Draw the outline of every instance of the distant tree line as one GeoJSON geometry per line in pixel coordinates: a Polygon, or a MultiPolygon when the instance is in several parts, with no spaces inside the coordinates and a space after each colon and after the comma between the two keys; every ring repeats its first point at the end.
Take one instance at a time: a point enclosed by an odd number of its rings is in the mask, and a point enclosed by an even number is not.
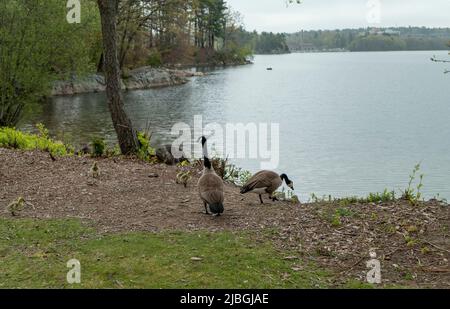
{"type": "Polygon", "coordinates": [[[380,51],[421,50],[443,50],[447,48],[447,42],[450,38],[450,28],[441,28],[433,29],[421,27],[399,27],[401,28],[378,29],[371,28],[365,29],[324,30],[312,31],[302,31],[292,34],[287,35],[287,44],[291,50],[301,50],[306,47],[318,50],[343,49],[354,51],[380,51]]]}
{"type": "Polygon", "coordinates": [[[289,53],[289,48],[287,44],[285,34],[281,34],[279,33],[275,34],[271,32],[269,33],[263,32],[259,35],[255,35],[255,39],[254,52],[257,54],[270,54],[289,53]]]}

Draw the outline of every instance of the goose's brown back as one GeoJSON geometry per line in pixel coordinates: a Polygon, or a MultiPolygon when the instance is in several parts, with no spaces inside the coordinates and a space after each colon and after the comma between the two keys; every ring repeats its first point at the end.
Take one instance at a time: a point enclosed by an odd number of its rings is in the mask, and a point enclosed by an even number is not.
{"type": "Polygon", "coordinates": [[[275,191],[282,185],[282,181],[279,175],[272,171],[264,170],[259,172],[254,175],[246,182],[242,188],[241,193],[245,193],[256,189],[267,188],[265,190],[268,194],[272,194],[275,191]]]}
{"type": "Polygon", "coordinates": [[[210,205],[219,203],[223,203],[224,199],[224,195],[223,190],[224,189],[223,180],[217,175],[212,171],[203,174],[200,178],[198,182],[198,187],[200,196],[203,201],[210,205]]]}

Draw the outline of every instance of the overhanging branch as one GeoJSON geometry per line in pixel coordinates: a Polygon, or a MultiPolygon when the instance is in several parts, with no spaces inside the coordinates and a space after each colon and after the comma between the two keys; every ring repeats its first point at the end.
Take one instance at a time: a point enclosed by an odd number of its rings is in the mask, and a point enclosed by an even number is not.
{"type": "Polygon", "coordinates": [[[437,59],[436,56],[433,56],[431,59],[431,61],[435,62],[446,63],[450,63],[450,60],[437,59]]]}

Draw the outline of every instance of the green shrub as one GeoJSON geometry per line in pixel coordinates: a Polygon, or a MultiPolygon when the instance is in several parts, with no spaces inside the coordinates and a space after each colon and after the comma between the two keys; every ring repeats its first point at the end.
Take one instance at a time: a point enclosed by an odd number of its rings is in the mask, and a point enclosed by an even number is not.
{"type": "Polygon", "coordinates": [[[252,174],[250,171],[239,168],[233,164],[226,164],[224,174],[224,180],[225,180],[234,184],[238,185],[242,185],[246,183],[252,176],[252,174]]]}
{"type": "Polygon", "coordinates": [[[148,65],[154,67],[159,67],[163,64],[162,57],[161,53],[159,51],[155,50],[153,50],[148,57],[147,62],[148,65]]]}
{"type": "Polygon", "coordinates": [[[155,149],[153,149],[150,145],[150,141],[151,137],[150,134],[149,134],[142,132],[138,132],[139,147],[138,156],[141,160],[148,161],[152,158],[151,157],[155,155],[155,149]]]}
{"type": "Polygon", "coordinates": [[[98,137],[95,137],[92,141],[92,155],[95,157],[99,157],[103,156],[105,152],[106,144],[104,140],[98,137]]]}
{"type": "Polygon", "coordinates": [[[393,201],[396,199],[395,195],[395,191],[390,191],[386,189],[382,192],[384,193],[370,193],[367,198],[361,200],[363,201],[361,202],[377,203],[384,202],[388,202],[393,201]]]}

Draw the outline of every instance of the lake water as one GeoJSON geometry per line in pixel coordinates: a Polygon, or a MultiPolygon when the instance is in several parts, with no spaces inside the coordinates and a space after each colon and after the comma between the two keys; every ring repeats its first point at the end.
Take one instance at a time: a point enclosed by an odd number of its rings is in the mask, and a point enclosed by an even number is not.
{"type": "MultiPolygon", "coordinates": [[[[188,84],[164,89],[136,91],[125,93],[127,111],[136,127],[144,129],[148,121],[156,139],[168,139],[173,124],[179,122],[193,123],[194,115],[202,115],[204,124],[211,122],[226,123],[280,123],[280,162],[277,171],[286,173],[293,179],[297,193],[305,200],[312,194],[340,196],[363,195],[386,188],[399,190],[406,187],[410,173],[416,163],[421,162],[421,171],[425,174],[423,191],[428,198],[438,195],[450,199],[450,75],[443,75],[444,67],[429,60],[432,55],[447,57],[447,51],[431,52],[330,53],[297,54],[266,56],[256,56],[254,65],[212,70],[208,76],[195,78],[188,84]]],[[[95,135],[107,136],[108,140],[114,140],[114,134],[104,94],[88,94],[69,97],[57,97],[43,107],[42,114],[31,121],[25,128],[38,121],[43,122],[55,136],[61,136],[75,144],[87,142],[95,135]]],[[[255,172],[259,167],[259,161],[247,159],[235,162],[244,168],[255,172]]]]}

